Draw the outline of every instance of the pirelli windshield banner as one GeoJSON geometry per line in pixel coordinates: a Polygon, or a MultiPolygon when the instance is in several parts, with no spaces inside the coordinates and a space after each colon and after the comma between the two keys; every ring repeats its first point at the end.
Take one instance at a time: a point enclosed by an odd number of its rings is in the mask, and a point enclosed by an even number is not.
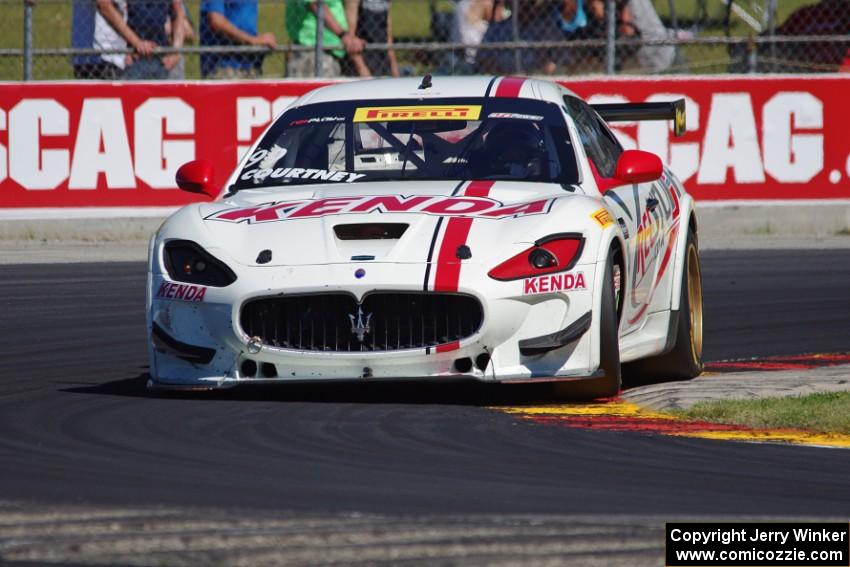
{"type": "Polygon", "coordinates": [[[353,122],[382,122],[416,120],[477,120],[480,115],[481,105],[441,105],[421,104],[413,106],[363,107],[356,109],[353,118],[353,122]]]}
{"type": "MultiPolygon", "coordinates": [[[[0,209],[70,207],[148,207],[180,205],[203,198],[177,190],[174,179],[178,166],[195,158],[206,158],[216,163],[216,182],[223,183],[249,145],[295,98],[324,83],[283,81],[244,83],[0,83],[0,209]]],[[[845,131],[850,115],[846,94],[850,89],[850,77],[835,76],[691,77],[568,81],[568,86],[591,103],[664,101],[685,98],[688,128],[682,137],[673,137],[671,122],[612,123],[624,147],[653,151],[678,174],[697,200],[752,200],[850,199],[850,138],[845,131]]],[[[485,109],[477,104],[455,106],[424,102],[402,107],[364,104],[351,119],[359,122],[404,120],[475,120],[485,109]]]]}

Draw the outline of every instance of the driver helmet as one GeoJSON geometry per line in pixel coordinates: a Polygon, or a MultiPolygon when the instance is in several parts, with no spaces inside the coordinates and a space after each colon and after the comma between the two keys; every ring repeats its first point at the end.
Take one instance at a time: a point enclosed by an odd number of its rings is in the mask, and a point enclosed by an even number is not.
{"type": "Polygon", "coordinates": [[[536,124],[527,121],[509,120],[495,125],[485,138],[485,149],[490,163],[501,172],[516,177],[540,175],[542,159],[545,152],[545,147],[542,132],[536,124]]]}

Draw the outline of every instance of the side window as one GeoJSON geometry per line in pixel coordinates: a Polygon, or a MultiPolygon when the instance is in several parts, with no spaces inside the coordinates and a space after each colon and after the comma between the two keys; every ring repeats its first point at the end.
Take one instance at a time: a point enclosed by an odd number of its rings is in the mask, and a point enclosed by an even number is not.
{"type": "Polygon", "coordinates": [[[594,111],[593,114],[597,127],[599,131],[603,146],[612,158],[615,166],[623,150],[619,142],[606,124],[594,111]]]}
{"type": "Polygon", "coordinates": [[[604,177],[613,177],[617,160],[622,152],[622,148],[605,125],[601,121],[593,110],[584,102],[574,97],[564,96],[564,102],[566,107],[576,124],[585,152],[592,161],[600,175],[604,177]]]}

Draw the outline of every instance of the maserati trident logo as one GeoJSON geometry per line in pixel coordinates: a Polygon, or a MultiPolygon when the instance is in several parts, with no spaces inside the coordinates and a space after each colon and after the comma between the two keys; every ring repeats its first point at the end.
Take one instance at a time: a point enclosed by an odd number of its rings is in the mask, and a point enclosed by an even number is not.
{"type": "Polygon", "coordinates": [[[358,340],[362,343],[366,334],[370,332],[370,322],[372,314],[370,313],[364,315],[361,305],[358,305],[358,309],[356,315],[350,314],[348,316],[351,322],[351,332],[356,335],[358,340]]]}

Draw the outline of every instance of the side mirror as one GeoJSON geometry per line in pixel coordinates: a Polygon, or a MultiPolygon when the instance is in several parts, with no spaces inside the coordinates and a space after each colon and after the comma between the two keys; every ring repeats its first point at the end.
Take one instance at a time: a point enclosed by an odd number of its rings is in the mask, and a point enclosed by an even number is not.
{"type": "Polygon", "coordinates": [[[617,181],[627,184],[651,182],[659,179],[663,173],[663,164],[658,156],[649,152],[638,150],[624,150],[617,162],[614,177],[617,181]]]}
{"type": "Polygon", "coordinates": [[[198,194],[204,194],[214,198],[217,194],[213,183],[214,171],[214,165],[208,160],[202,159],[198,159],[183,164],[178,170],[176,174],[176,183],[181,190],[198,194]]]}

